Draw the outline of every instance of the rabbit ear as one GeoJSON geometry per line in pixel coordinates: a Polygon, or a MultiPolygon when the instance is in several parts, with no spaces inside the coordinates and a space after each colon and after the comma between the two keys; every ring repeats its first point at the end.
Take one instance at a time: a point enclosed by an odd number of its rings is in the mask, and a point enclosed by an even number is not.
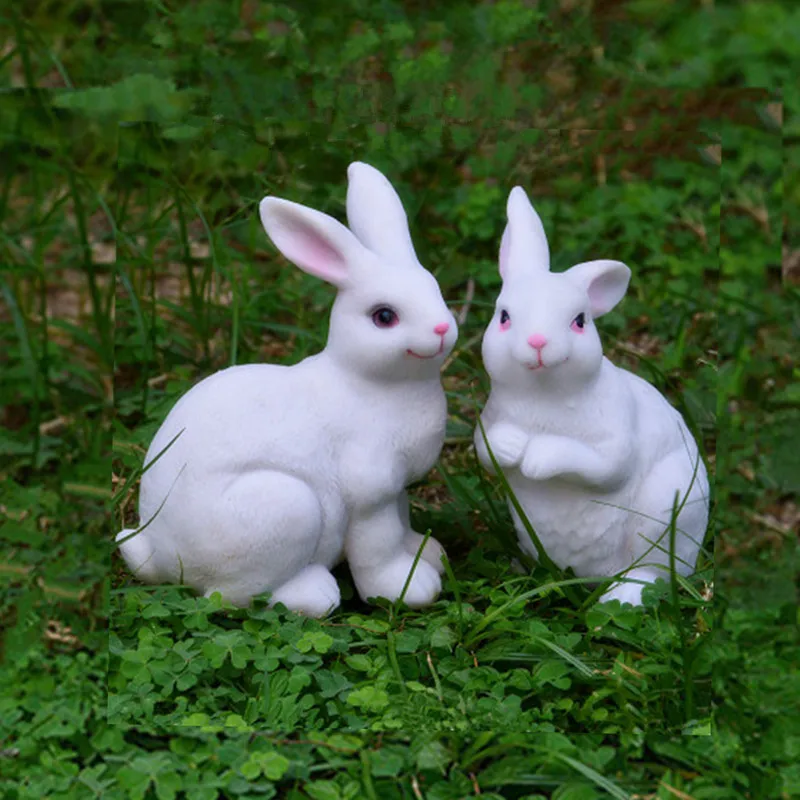
{"type": "Polygon", "coordinates": [[[590,300],[592,316],[596,318],[606,313],[615,307],[625,295],[631,275],[630,269],[622,262],[610,260],[596,260],[577,264],[564,273],[586,290],[590,300]]]}
{"type": "Polygon", "coordinates": [[[352,263],[364,252],[364,248],[349,229],[329,215],[290,201],[273,197],[264,197],[259,207],[261,221],[268,235],[277,248],[291,261],[304,271],[339,287],[347,282],[352,263]]]}
{"type": "Polygon", "coordinates": [[[507,223],[501,238],[498,263],[499,265],[499,271],[502,278],[505,278],[507,271],[509,255],[511,234],[510,233],[510,224],[507,223]]]}
{"type": "Polygon", "coordinates": [[[348,168],[348,186],[346,203],[348,224],[350,228],[363,245],[392,264],[419,266],[419,262],[412,243],[406,214],[399,196],[387,178],[375,168],[363,162],[352,162],[348,168]]]}
{"type": "Polygon", "coordinates": [[[507,204],[507,215],[508,221],[501,242],[499,260],[500,275],[505,277],[511,264],[525,264],[528,269],[548,271],[550,267],[549,247],[543,225],[522,187],[516,186],[510,192],[507,204]]]}

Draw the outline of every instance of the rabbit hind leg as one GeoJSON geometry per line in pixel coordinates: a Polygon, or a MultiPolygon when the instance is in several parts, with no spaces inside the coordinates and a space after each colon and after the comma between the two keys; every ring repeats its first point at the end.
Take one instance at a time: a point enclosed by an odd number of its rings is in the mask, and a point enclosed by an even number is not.
{"type": "Polygon", "coordinates": [[[675,564],[677,573],[684,576],[692,575],[700,546],[704,537],[708,521],[708,482],[704,466],[700,464],[693,481],[694,467],[687,454],[682,452],[673,452],[655,466],[648,476],[639,493],[635,507],[641,513],[633,518],[631,549],[634,560],[640,559],[640,565],[662,566],[659,577],[669,579],[670,549],[670,533],[676,500],[679,512],[675,522],[675,564]]]}
{"type": "MultiPolygon", "coordinates": [[[[410,526],[410,516],[407,492],[403,491],[398,497],[398,507],[401,519],[407,531],[403,541],[404,550],[413,556],[416,555],[424,539],[423,535],[412,530],[410,526]]],[[[445,552],[441,544],[434,537],[429,537],[421,554],[421,558],[434,567],[440,575],[444,574],[444,567],[441,559],[445,552]]]]}
{"type": "Polygon", "coordinates": [[[625,580],[614,583],[599,599],[598,603],[603,603],[618,599],[622,604],[629,603],[633,605],[641,605],[642,599],[643,583],[653,583],[659,578],[665,576],[660,570],[647,567],[629,569],[624,575],[625,580]]]}
{"type": "Polygon", "coordinates": [[[335,578],[327,568],[320,564],[310,564],[273,592],[270,601],[270,606],[281,603],[289,609],[306,616],[318,618],[323,617],[339,606],[341,600],[340,591],[335,578]]]}
{"type": "MultiPolygon", "coordinates": [[[[327,568],[320,564],[310,564],[302,569],[285,583],[272,592],[269,602],[270,607],[280,603],[290,610],[309,617],[322,618],[339,606],[341,601],[340,591],[335,578],[327,568]]],[[[261,593],[246,587],[235,586],[226,588],[212,588],[205,591],[205,596],[209,596],[218,590],[225,600],[236,606],[245,607],[249,605],[254,594],[261,593]]]]}
{"type": "MultiPolygon", "coordinates": [[[[419,557],[435,568],[440,575],[444,574],[445,570],[441,559],[445,552],[441,544],[434,537],[429,537],[419,557]]],[[[412,530],[405,534],[403,542],[404,550],[415,557],[424,539],[423,535],[412,530]]]]}
{"type": "Polygon", "coordinates": [[[616,582],[600,599],[600,603],[616,599],[623,603],[640,604],[643,584],[670,579],[670,534],[677,495],[678,516],[675,520],[675,568],[678,575],[687,576],[693,572],[699,548],[705,533],[708,517],[707,504],[708,484],[705,470],[701,463],[693,480],[693,465],[685,452],[673,452],[656,464],[645,480],[629,515],[626,555],[629,567],[623,574],[627,581],[616,582]]]}
{"type": "MultiPolygon", "coordinates": [[[[233,605],[247,606],[254,595],[266,592],[277,593],[281,587],[291,584],[311,564],[323,533],[323,515],[317,496],[310,486],[297,477],[282,472],[265,470],[240,475],[227,487],[215,508],[215,535],[211,551],[203,554],[202,562],[212,567],[203,577],[199,589],[207,596],[217,591],[233,605]]],[[[330,586],[320,584],[317,591],[320,596],[309,605],[315,608],[329,599],[330,586]]],[[[298,600],[296,592],[284,592],[288,601],[298,600]]],[[[315,593],[308,578],[305,583],[310,594],[315,593]]],[[[294,602],[286,602],[287,607],[297,610],[294,602]]]]}

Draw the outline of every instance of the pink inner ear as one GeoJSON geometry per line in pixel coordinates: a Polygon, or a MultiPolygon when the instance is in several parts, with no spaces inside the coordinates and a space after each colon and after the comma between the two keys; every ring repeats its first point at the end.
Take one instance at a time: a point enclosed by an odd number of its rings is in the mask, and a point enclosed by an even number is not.
{"type": "Polygon", "coordinates": [[[328,280],[334,280],[340,277],[343,264],[341,256],[332,246],[313,235],[306,235],[298,240],[297,246],[299,259],[313,268],[316,274],[328,280]]]}
{"type": "Polygon", "coordinates": [[[602,274],[593,280],[588,289],[588,294],[593,315],[598,316],[607,313],[616,305],[620,298],[620,294],[618,286],[618,282],[615,275],[611,274],[602,274]]]}
{"type": "Polygon", "coordinates": [[[582,286],[587,293],[590,303],[591,315],[595,319],[613,309],[620,301],[624,297],[630,277],[630,271],[624,263],[611,260],[601,259],[588,262],[583,262],[572,267],[567,273],[575,276],[578,284],[582,286]]]}
{"type": "Polygon", "coordinates": [[[279,220],[279,224],[272,229],[273,241],[289,260],[305,271],[336,285],[340,285],[347,275],[347,266],[343,254],[311,225],[307,225],[301,220],[284,218],[279,220]]]}

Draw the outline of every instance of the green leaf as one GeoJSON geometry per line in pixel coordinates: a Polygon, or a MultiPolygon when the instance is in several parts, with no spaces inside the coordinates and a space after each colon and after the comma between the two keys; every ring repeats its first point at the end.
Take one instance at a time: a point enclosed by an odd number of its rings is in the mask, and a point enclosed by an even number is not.
{"type": "Polygon", "coordinates": [[[371,661],[366,655],[360,654],[356,654],[346,657],[345,661],[348,666],[357,671],[364,672],[368,672],[372,667],[371,661]]]}
{"type": "Polygon", "coordinates": [[[313,675],[320,687],[322,697],[327,699],[334,697],[352,686],[352,682],[347,677],[341,673],[327,670],[316,670],[313,675]]]}
{"type": "Polygon", "coordinates": [[[416,630],[411,629],[398,632],[395,637],[396,649],[398,653],[414,653],[420,648],[423,638],[423,632],[416,630]]]}
{"type": "Polygon", "coordinates": [[[306,793],[314,800],[342,800],[342,796],[336,784],[332,781],[326,781],[319,780],[306,783],[303,788],[306,793]]]}
{"type": "Polygon", "coordinates": [[[365,686],[350,693],[346,701],[349,705],[357,707],[367,711],[379,712],[385,709],[389,704],[389,696],[384,690],[371,686],[365,686]]]}
{"type": "Polygon", "coordinates": [[[197,712],[193,712],[180,721],[180,725],[190,727],[196,726],[199,727],[206,725],[210,722],[210,718],[207,713],[197,712]]]}
{"type": "Polygon", "coordinates": [[[241,731],[247,731],[251,730],[251,726],[238,714],[228,714],[225,719],[224,724],[226,728],[232,728],[241,731]]]}
{"type": "Polygon", "coordinates": [[[559,751],[555,751],[552,755],[589,779],[598,787],[602,789],[618,800],[630,800],[630,795],[613,782],[602,775],[592,768],[581,762],[559,751]]]}
{"type": "Polygon", "coordinates": [[[370,769],[373,775],[380,777],[394,777],[400,774],[404,767],[405,761],[402,750],[396,749],[391,750],[387,748],[369,752],[370,769]]]}
{"type": "Polygon", "coordinates": [[[171,614],[170,610],[160,602],[154,601],[147,604],[142,610],[142,617],[146,619],[155,618],[160,618],[169,617],[171,614]]]}
{"type": "Polygon", "coordinates": [[[258,751],[250,754],[249,758],[241,768],[242,774],[250,780],[254,780],[262,774],[270,780],[276,781],[281,779],[286,773],[291,763],[286,758],[276,751],[258,751]]]}
{"type": "Polygon", "coordinates": [[[450,626],[443,625],[436,628],[431,635],[430,642],[432,647],[437,648],[443,648],[451,650],[456,641],[456,635],[450,626]]]}
{"type": "Polygon", "coordinates": [[[263,773],[269,780],[278,780],[284,776],[288,770],[290,763],[288,759],[276,752],[265,753],[261,763],[263,773]]]}
{"type": "Polygon", "coordinates": [[[207,630],[209,626],[208,616],[203,612],[198,610],[189,614],[184,617],[184,625],[189,629],[201,631],[207,630]]]}
{"type": "Polygon", "coordinates": [[[143,73],[128,76],[109,86],[64,92],[54,99],[55,107],[76,111],[97,118],[115,118],[124,121],[146,121],[173,122],[179,119],[188,111],[194,96],[193,92],[177,90],[174,81],[143,73]]]}
{"type": "Polygon", "coordinates": [[[300,652],[306,653],[313,649],[316,652],[322,654],[327,653],[334,641],[332,637],[324,632],[316,631],[306,631],[300,639],[295,645],[300,652]]]}
{"type": "Polygon", "coordinates": [[[444,773],[451,760],[448,750],[440,741],[433,741],[425,744],[419,749],[416,755],[416,765],[419,770],[435,770],[444,773]]]}
{"type": "Polygon", "coordinates": [[[159,775],[155,785],[157,797],[161,800],[174,800],[178,793],[182,787],[182,780],[180,775],[176,772],[170,772],[168,773],[159,775]]]}

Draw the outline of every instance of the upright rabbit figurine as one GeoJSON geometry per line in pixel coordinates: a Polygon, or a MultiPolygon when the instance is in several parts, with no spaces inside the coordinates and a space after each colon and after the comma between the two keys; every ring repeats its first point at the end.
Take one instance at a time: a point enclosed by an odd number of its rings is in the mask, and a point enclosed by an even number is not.
{"type": "MultiPolygon", "coordinates": [[[[117,537],[123,557],[138,578],[150,583],[183,581],[205,595],[217,591],[232,604],[247,605],[255,594],[271,591],[271,601],[310,616],[323,616],[340,603],[340,591],[330,569],[346,556],[360,597],[399,598],[423,538],[410,529],[406,485],[426,474],[438,457],[445,437],[446,403],[439,371],[457,336],[457,323],[445,304],[435,278],[418,263],[400,199],[387,179],[372,167],[356,161],[348,169],[347,215],[352,231],[328,215],[286,200],[268,197],[260,202],[261,221],[276,247],[299,268],[333,284],[338,290],[330,318],[328,342],[322,351],[293,366],[256,364],[223,369],[195,385],[171,410],[148,450],[140,495],[141,532],[125,529],[117,537]]],[[[410,607],[432,604],[441,590],[441,545],[429,539],[404,596],[410,607]]]]}
{"type": "MultiPolygon", "coordinates": [[[[668,575],[670,524],[677,492],[676,570],[683,575],[692,574],[708,521],[708,478],[694,440],[680,414],[647,382],[605,359],[594,320],[615,307],[625,294],[631,273],[626,265],[608,260],[583,262],[560,274],[549,272],[549,249],[543,225],[521,187],[512,189],[507,204],[508,222],[501,241],[499,265],[503,282],[493,318],[483,338],[482,356],[491,381],[491,392],[481,418],[488,444],[549,557],[561,568],[572,567],[578,576],[611,576],[627,569],[626,579],[613,585],[602,599],[640,604],[643,584],[668,575]]],[[[488,470],[493,468],[480,425],[474,435],[478,458],[488,470]]],[[[536,557],[529,535],[511,508],[521,548],[536,557]]]]}

